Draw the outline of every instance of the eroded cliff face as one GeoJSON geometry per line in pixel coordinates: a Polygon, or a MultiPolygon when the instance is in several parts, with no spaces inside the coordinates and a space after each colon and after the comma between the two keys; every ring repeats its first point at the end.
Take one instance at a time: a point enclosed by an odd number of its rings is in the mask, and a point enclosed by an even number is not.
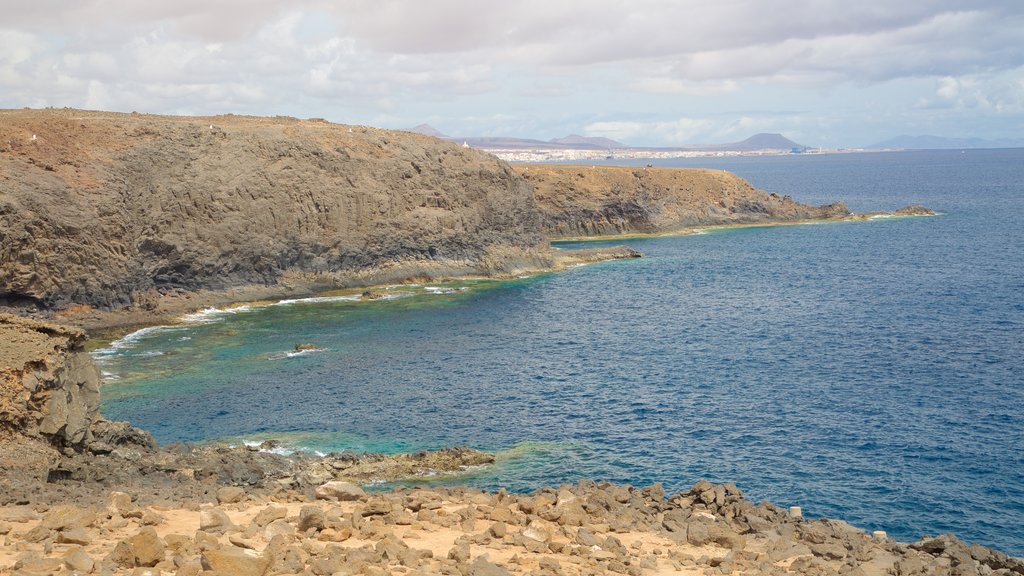
{"type": "Polygon", "coordinates": [[[535,198],[543,227],[552,238],[618,234],[672,232],[689,226],[793,221],[845,217],[851,213],[842,202],[824,206],[810,206],[795,202],[791,198],[758,190],[735,174],[719,170],[561,165],[532,165],[514,165],[513,168],[535,187],[535,198]]]}
{"type": "Polygon", "coordinates": [[[82,348],[86,335],[79,329],[29,320],[10,315],[0,315],[0,424],[1,431],[45,438],[59,445],[81,445],[91,440],[90,427],[98,417],[100,377],[93,360],[82,348]]]}
{"type": "Polygon", "coordinates": [[[0,305],[28,304],[49,309],[80,303],[106,309],[146,304],[157,294],[176,290],[221,289],[245,285],[273,285],[286,277],[310,291],[360,283],[352,274],[378,270],[369,280],[386,281],[420,273],[435,275],[496,272],[536,258],[543,242],[530,187],[505,164],[492,156],[421,135],[287,118],[217,117],[170,117],[61,110],[0,111],[0,305]]]}

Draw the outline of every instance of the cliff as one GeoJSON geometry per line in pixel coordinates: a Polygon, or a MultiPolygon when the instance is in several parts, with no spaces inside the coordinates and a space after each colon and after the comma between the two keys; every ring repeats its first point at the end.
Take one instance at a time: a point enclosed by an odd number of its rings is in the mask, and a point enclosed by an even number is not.
{"type": "Polygon", "coordinates": [[[84,349],[85,333],[77,328],[41,322],[0,313],[0,437],[6,450],[0,452],[0,459],[6,466],[17,461],[16,467],[28,469],[38,466],[48,467],[47,458],[24,457],[28,454],[39,455],[39,450],[26,450],[17,458],[10,458],[11,447],[31,446],[33,442],[62,450],[69,454],[84,450],[106,453],[126,444],[154,448],[155,443],[150,435],[127,424],[107,421],[99,415],[99,398],[100,374],[93,360],[84,349]]]}
{"type": "Polygon", "coordinates": [[[295,289],[308,291],[412,276],[489,273],[536,261],[543,242],[530,187],[504,163],[489,155],[426,136],[292,118],[212,117],[171,117],[62,110],[0,110],[0,305],[28,304],[48,309],[81,303],[104,309],[149,304],[157,293],[288,283],[295,289]]]}
{"type": "Polygon", "coordinates": [[[719,170],[561,165],[515,165],[514,169],[532,185],[543,228],[553,237],[576,237],[580,236],[670,232],[690,226],[779,222],[845,217],[851,214],[842,202],[823,206],[811,206],[797,203],[789,197],[760,191],[735,174],[719,170]]]}

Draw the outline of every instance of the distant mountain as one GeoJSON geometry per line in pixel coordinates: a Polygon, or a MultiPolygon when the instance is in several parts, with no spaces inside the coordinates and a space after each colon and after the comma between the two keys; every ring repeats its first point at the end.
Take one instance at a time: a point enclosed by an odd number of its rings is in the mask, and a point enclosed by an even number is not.
{"type": "Polygon", "coordinates": [[[929,135],[912,136],[908,135],[902,135],[874,144],[866,148],[875,149],[953,149],[976,148],[1011,148],[1024,147],[1024,139],[1000,139],[990,140],[978,138],[952,138],[929,135]]]}
{"type": "Polygon", "coordinates": [[[589,147],[593,147],[607,149],[624,149],[629,148],[629,146],[617,141],[608,138],[600,137],[587,137],[574,134],[567,136],[550,140],[551,143],[569,146],[575,146],[584,145],[589,147]]]}
{"type": "Polygon", "coordinates": [[[733,151],[783,150],[791,150],[796,149],[803,150],[808,148],[791,140],[778,133],[759,133],[739,142],[725,144],[711,145],[707,149],[717,149],[733,151]]]}
{"type": "Polygon", "coordinates": [[[739,142],[723,144],[708,144],[674,147],[634,147],[612,139],[603,137],[591,137],[574,134],[545,141],[536,139],[511,137],[487,136],[448,136],[428,124],[423,123],[407,131],[468,144],[472,147],[488,150],[641,150],[655,151],[676,150],[753,152],[764,150],[806,150],[807,146],[795,142],[778,133],[759,133],[739,142]]]}
{"type": "Polygon", "coordinates": [[[412,128],[407,130],[407,131],[421,134],[434,137],[441,138],[449,138],[447,136],[428,124],[424,123],[412,128]]]}

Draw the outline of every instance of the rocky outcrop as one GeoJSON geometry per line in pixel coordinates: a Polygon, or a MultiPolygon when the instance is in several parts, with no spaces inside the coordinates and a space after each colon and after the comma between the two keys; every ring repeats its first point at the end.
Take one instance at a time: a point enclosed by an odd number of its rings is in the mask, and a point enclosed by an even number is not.
{"type": "Polygon", "coordinates": [[[175,291],[218,290],[247,285],[286,285],[293,290],[306,291],[388,281],[418,275],[439,276],[509,271],[525,264],[545,264],[538,218],[530,187],[505,164],[493,156],[422,135],[290,118],[216,117],[171,117],[62,110],[0,110],[0,304],[52,308],[81,303],[104,309],[153,306],[159,295],[175,291]]]}
{"type": "Polygon", "coordinates": [[[23,319],[12,315],[0,315],[0,396],[0,428],[8,433],[15,432],[29,436],[44,437],[58,444],[80,445],[91,439],[90,428],[93,421],[97,419],[99,403],[99,374],[92,360],[83,348],[85,333],[78,329],[23,319]]]}
{"type": "Polygon", "coordinates": [[[760,191],[735,174],[719,170],[560,165],[515,165],[514,169],[532,185],[543,228],[553,238],[619,234],[672,232],[691,226],[782,222],[845,217],[851,214],[843,202],[822,206],[799,204],[789,197],[760,191]]]}
{"type": "Polygon", "coordinates": [[[37,439],[71,454],[77,451],[110,452],[125,445],[151,449],[157,446],[150,435],[125,423],[108,421],[99,416],[99,398],[100,374],[92,358],[84,349],[85,333],[77,328],[47,323],[0,313],[0,434],[8,439],[14,438],[37,439]]]}

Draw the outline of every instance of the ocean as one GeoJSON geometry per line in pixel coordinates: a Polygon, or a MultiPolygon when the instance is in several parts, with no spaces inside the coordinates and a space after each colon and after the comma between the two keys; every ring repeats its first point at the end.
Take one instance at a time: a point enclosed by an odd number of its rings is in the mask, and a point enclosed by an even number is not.
{"type": "Polygon", "coordinates": [[[276,438],[297,449],[397,451],[464,445],[497,452],[498,462],[459,478],[422,478],[423,483],[456,483],[521,491],[587,478],[643,485],[660,481],[669,492],[685,489],[700,479],[735,482],[751,499],[801,506],[808,517],[835,517],[903,540],[946,532],[1017,555],[1024,553],[1024,316],[1024,149],[661,160],[656,166],[702,166],[731,170],[761,188],[814,204],[843,200],[855,211],[885,211],[918,202],[940,212],[939,216],[791,226],[714,230],[698,235],[624,240],[647,256],[641,260],[608,262],[508,281],[477,280],[387,288],[383,299],[365,302],[348,295],[198,313],[181,326],[146,329],[95,351],[104,374],[102,414],[152,431],[160,442],[219,440],[238,442],[276,438]],[[295,354],[297,343],[312,343],[321,349],[295,354]]]}

